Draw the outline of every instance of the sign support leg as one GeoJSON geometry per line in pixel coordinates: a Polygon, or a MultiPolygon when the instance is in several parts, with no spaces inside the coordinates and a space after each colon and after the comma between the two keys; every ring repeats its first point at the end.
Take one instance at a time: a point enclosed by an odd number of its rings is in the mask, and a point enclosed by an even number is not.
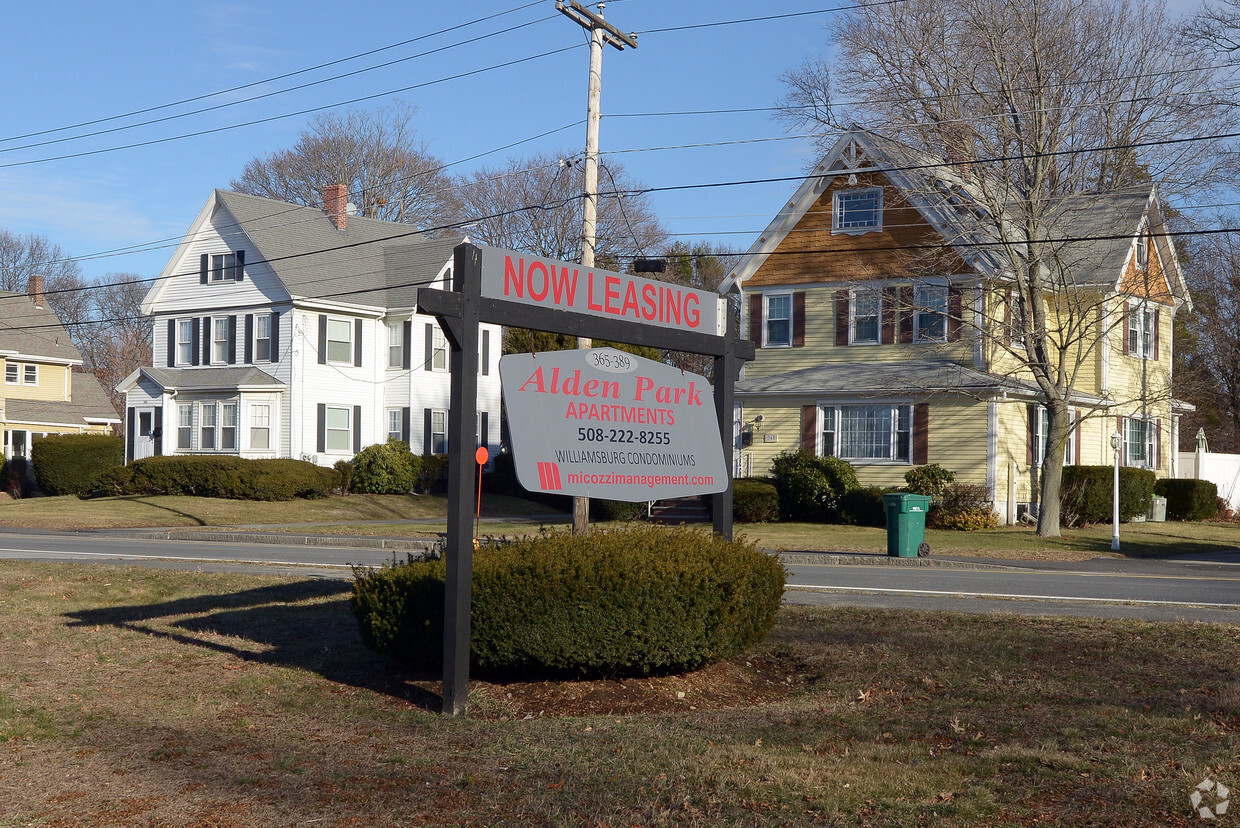
{"type": "Polygon", "coordinates": [[[713,388],[714,400],[729,481],[727,489],[712,495],[712,517],[713,531],[729,540],[733,540],[733,487],[730,480],[734,477],[733,415],[734,397],[734,386],[741,363],[733,348],[737,333],[735,320],[729,311],[726,330],[724,353],[715,357],[713,371],[713,388]]]}

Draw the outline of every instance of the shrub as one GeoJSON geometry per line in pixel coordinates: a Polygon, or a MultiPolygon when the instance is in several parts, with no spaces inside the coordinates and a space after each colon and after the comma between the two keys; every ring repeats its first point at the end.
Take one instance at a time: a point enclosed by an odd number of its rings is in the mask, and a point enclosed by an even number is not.
{"type": "MultiPolygon", "coordinates": [[[[1112,515],[1113,466],[1064,466],[1061,493],[1061,509],[1068,525],[1109,521],[1112,515]]],[[[1124,521],[1148,512],[1156,478],[1153,471],[1128,467],[1120,467],[1120,518],[1124,521]]]]}
{"type": "Polygon", "coordinates": [[[904,476],[909,492],[930,497],[934,499],[939,499],[947,486],[954,482],[955,476],[953,472],[936,463],[915,467],[907,472],[904,476]]]}
{"type": "MultiPolygon", "coordinates": [[[[644,527],[595,533],[587,537],[558,534],[480,550],[474,557],[471,624],[471,660],[477,668],[499,672],[528,671],[582,676],[650,674],[689,670],[726,658],[762,640],[774,624],[784,588],[783,565],[745,541],[730,542],[700,530],[644,527]]],[[[356,568],[352,604],[365,646],[423,668],[441,664],[445,565],[443,560],[426,560],[369,570],[356,568]]]]}
{"type": "Polygon", "coordinates": [[[1210,481],[1191,479],[1159,479],[1155,485],[1155,493],[1167,499],[1167,519],[1187,521],[1201,521],[1216,517],[1218,513],[1218,504],[1217,485],[1210,481]]]}
{"type": "Polygon", "coordinates": [[[781,453],[773,460],[772,475],[778,494],[782,520],[823,522],[829,519],[837,507],[839,498],[847,491],[857,488],[856,474],[849,463],[836,457],[818,457],[805,450],[781,453]]]}
{"type": "Polygon", "coordinates": [[[733,521],[739,523],[761,523],[777,521],[779,516],[779,500],[777,488],[768,481],[750,478],[733,480],[733,521]]]}
{"type": "Polygon", "coordinates": [[[28,471],[29,465],[26,459],[21,457],[15,457],[4,462],[0,475],[4,486],[4,491],[14,498],[29,497],[33,491],[33,486],[28,471]]]}
{"type": "Polygon", "coordinates": [[[106,469],[122,466],[124,462],[124,443],[121,437],[99,434],[68,434],[51,436],[33,443],[31,450],[31,460],[36,483],[41,490],[50,495],[78,494],[87,495],[93,490],[95,477],[106,469]]]}
{"type": "Polygon", "coordinates": [[[448,468],[448,455],[443,454],[439,455],[420,455],[416,463],[413,491],[419,494],[429,493],[441,479],[446,479],[448,468]]]}
{"type": "Polygon", "coordinates": [[[646,512],[647,506],[646,502],[633,502],[591,498],[589,502],[591,519],[599,521],[631,521],[643,516],[646,512]]]}
{"type": "Polygon", "coordinates": [[[886,527],[886,517],[883,496],[891,490],[882,487],[873,486],[857,488],[844,493],[839,499],[837,511],[839,524],[880,527],[886,527]]]}
{"type": "Polygon", "coordinates": [[[341,459],[334,463],[333,467],[340,476],[340,494],[346,495],[351,491],[354,468],[353,463],[348,460],[341,459]]]}
{"type": "Polygon", "coordinates": [[[97,488],[105,494],[187,495],[238,499],[275,501],[328,496],[340,486],[340,476],[337,471],[299,460],[271,459],[258,460],[216,456],[147,457],[120,469],[109,469],[99,475],[96,481],[97,488]]]}
{"type": "Polygon", "coordinates": [[[367,446],[353,458],[351,490],[362,493],[385,494],[408,494],[413,490],[416,478],[414,457],[407,443],[397,440],[389,440],[388,442],[367,446]]]}
{"type": "Polygon", "coordinates": [[[998,524],[998,518],[988,497],[986,487],[978,484],[952,483],[943,488],[940,500],[933,505],[927,517],[927,526],[932,528],[969,531],[981,529],[995,528],[998,524]]]}

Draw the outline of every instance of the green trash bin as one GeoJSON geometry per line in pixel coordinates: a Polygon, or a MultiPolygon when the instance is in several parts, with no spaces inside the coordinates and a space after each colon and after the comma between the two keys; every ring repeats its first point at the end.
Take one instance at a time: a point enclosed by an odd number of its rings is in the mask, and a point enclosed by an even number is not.
{"type": "Polygon", "coordinates": [[[887,526],[887,555],[893,557],[915,557],[924,556],[929,553],[929,546],[924,542],[925,532],[925,519],[932,499],[928,496],[906,493],[892,493],[883,495],[883,500],[887,526]]]}

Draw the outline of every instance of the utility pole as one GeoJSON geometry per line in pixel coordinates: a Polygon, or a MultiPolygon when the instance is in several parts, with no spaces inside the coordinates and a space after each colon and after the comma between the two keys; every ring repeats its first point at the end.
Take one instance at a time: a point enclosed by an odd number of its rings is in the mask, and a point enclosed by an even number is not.
{"type": "MultiPolygon", "coordinates": [[[[593,12],[576,0],[557,0],[555,8],[591,33],[587,122],[581,263],[584,268],[592,268],[595,262],[598,191],[598,147],[601,89],[602,46],[606,43],[621,51],[627,46],[635,49],[637,45],[636,35],[624,33],[603,18],[604,2],[597,3],[598,13],[593,12]]],[[[589,498],[574,496],[573,511],[573,535],[584,535],[588,533],[589,519],[589,498]]],[[[578,337],[578,347],[589,347],[593,344],[590,338],[578,337]]]]}

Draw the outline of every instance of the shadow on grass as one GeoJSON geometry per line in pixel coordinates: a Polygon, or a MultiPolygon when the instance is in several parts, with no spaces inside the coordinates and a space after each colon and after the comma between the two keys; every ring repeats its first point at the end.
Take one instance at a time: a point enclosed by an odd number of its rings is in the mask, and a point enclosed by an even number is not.
{"type": "Polygon", "coordinates": [[[175,515],[192,521],[201,526],[208,526],[208,522],[199,517],[177,509],[157,503],[151,501],[149,498],[140,496],[123,496],[116,499],[143,505],[142,506],[152,509],[165,511],[175,515]]]}
{"type": "Polygon", "coordinates": [[[439,680],[440,674],[407,670],[364,647],[349,602],[352,587],[346,582],[315,579],[221,594],[182,598],[159,603],[101,608],[68,613],[71,626],[107,625],[212,650],[252,662],[303,669],[335,682],[402,699],[420,708],[437,712],[442,708],[442,698],[417,686],[414,682],[439,680]]]}

